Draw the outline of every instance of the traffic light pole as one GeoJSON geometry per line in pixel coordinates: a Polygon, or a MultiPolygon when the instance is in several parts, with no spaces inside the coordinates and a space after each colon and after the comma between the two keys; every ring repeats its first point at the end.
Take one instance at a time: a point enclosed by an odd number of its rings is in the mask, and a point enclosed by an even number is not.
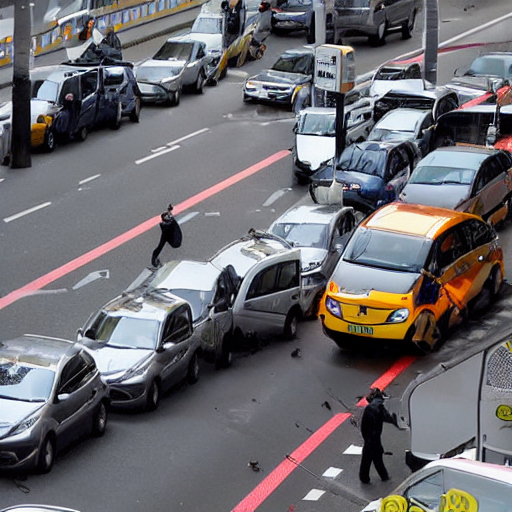
{"type": "Polygon", "coordinates": [[[336,111],[336,117],[335,130],[336,134],[335,149],[335,153],[334,168],[335,168],[341,154],[345,148],[346,144],[346,137],[344,107],[344,101],[345,93],[334,93],[335,97],[336,111]]]}
{"type": "Polygon", "coordinates": [[[31,147],[30,102],[30,76],[29,72],[31,39],[31,8],[29,0],[17,0],[15,4],[13,44],[14,50],[13,66],[12,109],[11,168],[24,168],[31,167],[31,158],[30,151],[31,147]]]}

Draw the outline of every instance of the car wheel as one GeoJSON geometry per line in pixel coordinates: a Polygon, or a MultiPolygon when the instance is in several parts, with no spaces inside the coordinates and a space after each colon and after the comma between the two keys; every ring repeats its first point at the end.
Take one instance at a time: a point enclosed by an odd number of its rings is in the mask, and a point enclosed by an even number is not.
{"type": "Polygon", "coordinates": [[[402,25],[402,39],[405,40],[411,38],[413,29],[414,29],[416,15],[416,11],[414,10],[411,14],[410,18],[402,25]]]}
{"type": "Polygon", "coordinates": [[[147,393],[146,403],[145,407],[146,411],[153,411],[157,409],[159,405],[160,401],[160,387],[159,383],[154,379],[151,384],[147,393]]]}
{"type": "Polygon", "coordinates": [[[53,130],[47,128],[45,135],[44,142],[44,150],[47,152],[52,152],[55,148],[55,136],[53,130]]]}
{"type": "Polygon", "coordinates": [[[383,21],[378,27],[376,35],[372,36],[369,37],[369,41],[372,46],[381,46],[385,44],[385,38],[387,30],[387,25],[386,21],[383,21]]]}
{"type": "Polygon", "coordinates": [[[55,441],[51,435],[47,435],[41,446],[38,458],[37,469],[39,473],[45,474],[50,472],[54,464],[55,458],[55,441]]]}
{"type": "Polygon", "coordinates": [[[133,110],[130,114],[129,117],[130,121],[135,123],[139,123],[140,119],[141,104],[141,100],[138,96],[135,100],[135,105],[133,110]]]}
{"type": "Polygon", "coordinates": [[[173,99],[171,103],[173,106],[177,106],[180,104],[181,98],[181,87],[179,87],[174,93],[173,99]]]}
{"type": "Polygon", "coordinates": [[[492,270],[489,278],[486,284],[486,287],[489,291],[491,301],[495,301],[499,297],[500,291],[503,281],[503,276],[501,268],[498,264],[492,270]]]}
{"type": "Polygon", "coordinates": [[[106,404],[102,401],[98,406],[93,416],[92,431],[92,435],[95,437],[99,437],[103,436],[106,430],[107,422],[107,411],[106,404]]]}
{"type": "Polygon", "coordinates": [[[204,85],[205,79],[204,75],[202,71],[200,71],[197,78],[195,86],[195,91],[193,91],[197,94],[202,94],[203,92],[204,85]]]}
{"type": "Polygon", "coordinates": [[[410,328],[406,336],[406,341],[413,344],[412,345],[419,354],[427,354],[440,347],[442,340],[442,334],[434,314],[428,311],[422,311],[414,323],[410,328]]]}
{"type": "Polygon", "coordinates": [[[304,186],[309,184],[310,180],[307,176],[299,175],[301,174],[294,173],[295,180],[298,185],[304,186]]]}
{"type": "Polygon", "coordinates": [[[120,128],[122,121],[122,104],[120,101],[117,106],[117,109],[115,118],[112,122],[111,127],[111,129],[116,130],[120,128]]]}
{"type": "Polygon", "coordinates": [[[507,210],[506,219],[512,219],[512,196],[510,196],[506,201],[507,210]]]}
{"type": "Polygon", "coordinates": [[[76,132],[76,139],[81,142],[85,141],[85,138],[86,140],[88,133],[88,129],[85,125],[76,132]]]}
{"type": "Polygon", "coordinates": [[[217,357],[215,364],[216,369],[220,369],[227,368],[231,365],[232,361],[231,341],[231,337],[227,334],[226,334],[223,339],[221,348],[217,357]]]}
{"type": "Polygon", "coordinates": [[[187,375],[187,380],[190,384],[194,384],[198,381],[199,377],[199,360],[197,352],[195,353],[194,353],[189,363],[187,375]]]}
{"type": "Polygon", "coordinates": [[[284,338],[288,340],[292,340],[296,337],[298,328],[298,315],[295,309],[289,311],[286,319],[283,332],[284,338]]]}

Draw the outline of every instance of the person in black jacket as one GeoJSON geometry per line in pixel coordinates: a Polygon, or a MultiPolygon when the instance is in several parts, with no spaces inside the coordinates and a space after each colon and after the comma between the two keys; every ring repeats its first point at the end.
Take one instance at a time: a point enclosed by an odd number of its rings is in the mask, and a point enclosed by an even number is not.
{"type": "Polygon", "coordinates": [[[361,421],[361,431],[364,441],[362,456],[359,473],[359,477],[361,482],[366,484],[370,482],[370,478],[369,474],[372,461],[382,481],[386,481],[390,478],[383,461],[383,456],[384,450],[381,441],[381,437],[383,426],[383,422],[387,422],[397,426],[397,422],[396,415],[391,415],[384,406],[384,396],[382,392],[379,388],[373,388],[367,398],[368,404],[365,408],[361,421]]]}
{"type": "Polygon", "coordinates": [[[172,214],[173,205],[169,203],[167,211],[166,211],[161,214],[161,220],[160,224],[161,231],[161,235],[159,243],[155,250],[153,251],[151,260],[153,267],[158,267],[162,265],[158,257],[166,243],[168,243],[174,248],[180,247],[182,240],[182,234],[180,226],[172,214]]]}

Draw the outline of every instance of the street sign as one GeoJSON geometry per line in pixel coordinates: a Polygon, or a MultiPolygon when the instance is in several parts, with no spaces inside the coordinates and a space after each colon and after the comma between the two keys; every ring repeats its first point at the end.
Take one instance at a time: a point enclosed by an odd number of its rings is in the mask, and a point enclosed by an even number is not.
{"type": "Polygon", "coordinates": [[[354,87],[355,79],[355,53],[352,47],[327,44],[316,47],[315,52],[315,63],[314,84],[316,88],[331,92],[346,93],[354,87]]]}

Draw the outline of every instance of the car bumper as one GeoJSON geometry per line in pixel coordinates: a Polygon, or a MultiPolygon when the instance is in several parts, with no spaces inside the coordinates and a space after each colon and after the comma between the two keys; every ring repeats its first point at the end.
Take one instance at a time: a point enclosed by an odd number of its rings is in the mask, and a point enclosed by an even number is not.
{"type": "Polygon", "coordinates": [[[174,90],[167,89],[158,85],[148,84],[138,84],[141,91],[141,100],[145,103],[161,103],[166,102],[173,99],[174,94],[174,90]]]}
{"type": "Polygon", "coordinates": [[[292,32],[293,31],[308,30],[310,24],[311,16],[309,16],[305,13],[288,14],[284,13],[274,13],[272,17],[272,28],[277,30],[288,31],[292,32]]]}
{"type": "Polygon", "coordinates": [[[110,402],[110,406],[114,408],[131,409],[137,409],[142,407],[145,405],[148,386],[144,383],[128,385],[109,384],[110,392],[109,396],[110,402]]]}
{"type": "Polygon", "coordinates": [[[37,465],[39,446],[41,439],[41,434],[39,429],[25,431],[20,434],[9,437],[0,441],[0,470],[18,470],[31,469],[37,465]]]}
{"type": "Polygon", "coordinates": [[[291,106],[294,96],[294,90],[282,92],[280,91],[264,89],[249,90],[244,88],[244,100],[250,100],[264,103],[284,105],[291,106]]]}

